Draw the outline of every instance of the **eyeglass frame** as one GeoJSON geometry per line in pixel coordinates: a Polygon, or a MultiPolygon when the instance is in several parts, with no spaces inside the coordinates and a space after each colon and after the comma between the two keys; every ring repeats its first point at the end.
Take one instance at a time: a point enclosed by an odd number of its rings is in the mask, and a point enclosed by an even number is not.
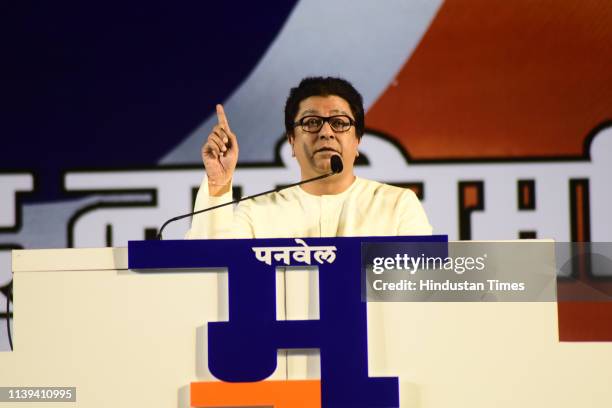
{"type": "Polygon", "coordinates": [[[320,131],[326,122],[330,125],[330,127],[334,132],[343,133],[349,131],[351,126],[355,126],[355,120],[349,116],[344,114],[342,115],[334,115],[325,117],[317,115],[308,115],[301,118],[300,120],[293,123],[293,128],[300,126],[303,131],[307,133],[316,133],[320,131]],[[341,117],[349,119],[349,127],[345,130],[336,130],[331,124],[330,120],[337,117],[341,117]],[[317,130],[313,131],[309,131],[304,128],[303,121],[309,118],[318,118],[322,120],[321,126],[317,130]]]}

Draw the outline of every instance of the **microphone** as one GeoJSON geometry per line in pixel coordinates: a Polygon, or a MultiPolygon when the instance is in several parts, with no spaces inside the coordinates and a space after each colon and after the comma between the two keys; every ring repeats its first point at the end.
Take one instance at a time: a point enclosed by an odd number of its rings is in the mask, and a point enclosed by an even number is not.
{"type": "Polygon", "coordinates": [[[332,155],[330,159],[330,165],[332,172],[332,174],[338,174],[342,172],[343,168],[343,163],[341,157],[338,155],[332,155]]]}
{"type": "Polygon", "coordinates": [[[320,180],[342,172],[343,170],[343,163],[341,157],[338,155],[333,155],[330,159],[330,164],[331,172],[298,182],[281,187],[238,199],[225,203],[211,207],[174,217],[168,220],[162,225],[156,238],[158,240],[162,240],[162,233],[166,226],[171,223],[187,217],[193,216],[199,214],[243,201],[251,199],[268,194],[281,191],[288,188],[320,180]]]}

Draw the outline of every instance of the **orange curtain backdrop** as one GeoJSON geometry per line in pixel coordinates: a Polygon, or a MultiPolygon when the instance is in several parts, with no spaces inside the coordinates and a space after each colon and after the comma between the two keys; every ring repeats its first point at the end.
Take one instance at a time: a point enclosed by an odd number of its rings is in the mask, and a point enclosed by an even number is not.
{"type": "Polygon", "coordinates": [[[609,0],[514,0],[506,2],[483,0],[446,0],[416,50],[397,75],[395,80],[370,109],[366,117],[367,127],[387,134],[398,140],[414,159],[441,159],[578,156],[582,154],[585,137],[599,124],[612,117],[612,10],[609,0]]]}

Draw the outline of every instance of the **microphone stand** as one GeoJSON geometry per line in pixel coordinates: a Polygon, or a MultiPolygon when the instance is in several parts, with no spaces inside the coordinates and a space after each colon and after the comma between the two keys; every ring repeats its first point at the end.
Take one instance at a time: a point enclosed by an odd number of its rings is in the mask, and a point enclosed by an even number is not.
{"type": "Polygon", "coordinates": [[[0,288],[0,292],[2,292],[6,297],[6,314],[7,330],[9,345],[11,350],[13,350],[12,336],[11,332],[10,321],[10,305],[13,301],[13,295],[12,286],[13,282],[12,280],[5,286],[0,288]]]}

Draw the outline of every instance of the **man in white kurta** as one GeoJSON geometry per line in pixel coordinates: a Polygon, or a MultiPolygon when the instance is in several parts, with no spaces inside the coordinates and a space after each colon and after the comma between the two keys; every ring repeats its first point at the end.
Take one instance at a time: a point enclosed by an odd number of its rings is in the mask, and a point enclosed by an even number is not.
{"type": "MultiPolygon", "coordinates": [[[[286,135],[301,169],[301,181],[329,174],[320,180],[241,202],[235,209],[229,206],[194,216],[187,238],[294,238],[350,236],[430,235],[432,230],[420,202],[412,191],[356,177],[353,170],[359,143],[364,132],[364,113],[362,97],[350,83],[341,78],[304,78],[297,88],[292,88],[285,107],[285,125],[286,135]],[[331,156],[339,156],[343,164],[343,172],[331,175],[331,156]]],[[[231,193],[232,179],[239,153],[238,139],[232,131],[222,106],[217,104],[218,124],[213,128],[202,148],[202,157],[207,174],[197,195],[195,211],[232,201],[231,193]]],[[[293,269],[287,273],[277,274],[277,307],[279,319],[318,319],[318,275],[311,270],[301,274],[293,269]]],[[[287,359],[279,359],[279,366],[273,378],[301,379],[306,378],[317,378],[319,370],[318,356],[289,351],[287,359]]]]}
{"type": "MultiPolygon", "coordinates": [[[[306,237],[422,235],[430,235],[432,230],[421,204],[415,194],[410,190],[356,177],[348,189],[338,194],[322,195],[310,194],[298,186],[242,202],[234,209],[229,206],[194,216],[187,238],[283,238],[306,237]]],[[[232,201],[231,191],[217,197],[209,196],[208,183],[205,179],[197,195],[195,211],[232,201]]]]}

